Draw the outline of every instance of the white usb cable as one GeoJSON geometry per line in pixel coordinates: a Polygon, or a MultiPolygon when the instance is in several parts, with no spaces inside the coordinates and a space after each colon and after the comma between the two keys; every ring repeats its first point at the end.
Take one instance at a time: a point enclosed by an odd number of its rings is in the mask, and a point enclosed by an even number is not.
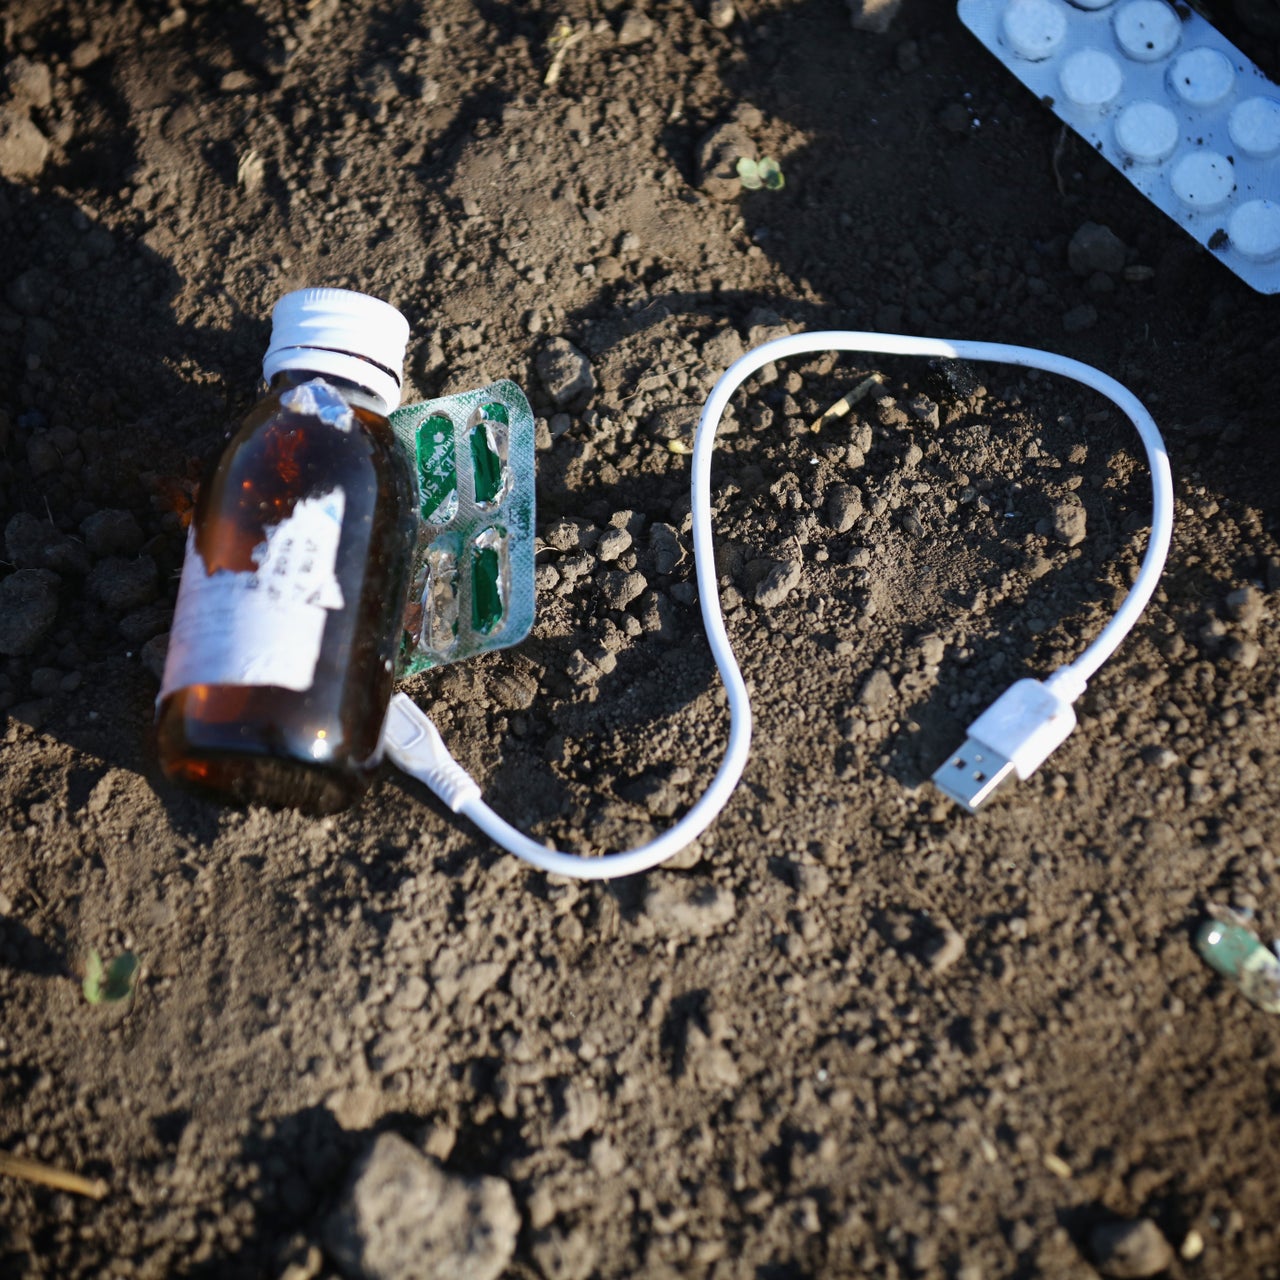
{"type": "Polygon", "coordinates": [[[452,810],[466,815],[499,846],[547,872],[583,879],[609,879],[648,870],[669,858],[704,832],[727,802],[746,766],[751,733],[751,712],[746,686],[730,645],[719,602],[712,543],[710,474],[716,429],[735,391],[752,374],[775,360],[835,350],[1000,363],[1026,367],[1067,377],[1090,387],[1107,397],[1132,421],[1146,449],[1153,490],[1151,533],[1138,577],[1114,616],[1081,655],[1042,681],[1020,679],[970,726],[965,744],[932,775],[937,787],[971,812],[981,807],[1008,777],[1028,778],[1075,727],[1074,705],[1090,679],[1134,625],[1156,588],[1168,551],[1172,531],[1173,488],[1166,448],[1151,415],[1128,389],[1096,368],[1060,355],[1014,345],[846,331],[789,335],[766,343],[741,357],[718,379],[703,408],[695,436],[692,469],[692,514],[696,575],[703,620],[712,654],[726,689],[730,718],[728,748],[711,784],[686,815],[654,841],[632,850],[592,858],[551,850],[513,828],[483,801],[479,786],[451,756],[431,720],[402,692],[393,697],[384,732],[386,753],[399,768],[426,784],[452,810]]]}

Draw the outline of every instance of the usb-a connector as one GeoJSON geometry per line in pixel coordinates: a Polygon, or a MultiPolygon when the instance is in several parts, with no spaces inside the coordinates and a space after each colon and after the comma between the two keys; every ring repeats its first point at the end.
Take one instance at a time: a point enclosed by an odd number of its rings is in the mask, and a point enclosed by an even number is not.
{"type": "Polygon", "coordinates": [[[933,784],[952,800],[974,813],[980,808],[1014,776],[1013,762],[971,738],[967,738],[958,751],[952,754],[932,775],[933,784]]]}
{"type": "Polygon", "coordinates": [[[933,783],[950,798],[971,812],[976,812],[1014,775],[1025,781],[1072,731],[1076,722],[1073,706],[1053,689],[1032,679],[1017,681],[970,726],[965,743],[932,774],[933,783]]]}

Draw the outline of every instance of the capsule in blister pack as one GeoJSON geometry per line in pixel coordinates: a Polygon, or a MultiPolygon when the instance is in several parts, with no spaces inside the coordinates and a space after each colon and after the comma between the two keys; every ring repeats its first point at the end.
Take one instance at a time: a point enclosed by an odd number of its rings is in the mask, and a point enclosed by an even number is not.
{"type": "Polygon", "coordinates": [[[420,525],[399,661],[400,674],[406,675],[516,643],[527,635],[534,617],[535,427],[530,405],[518,385],[503,380],[480,389],[401,408],[390,417],[396,435],[412,463],[417,479],[420,525]]]}

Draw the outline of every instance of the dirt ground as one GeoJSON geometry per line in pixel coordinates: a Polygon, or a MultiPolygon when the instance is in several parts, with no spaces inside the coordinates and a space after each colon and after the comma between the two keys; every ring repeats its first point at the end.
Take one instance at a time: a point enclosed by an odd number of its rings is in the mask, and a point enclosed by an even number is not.
{"type": "Polygon", "coordinates": [[[1280,1026],[1199,961],[1190,938],[1209,901],[1254,908],[1264,937],[1280,932],[1279,315],[1077,141],[961,27],[948,0],[907,0],[884,34],[855,29],[841,0],[523,0],[12,3],[2,13],[5,96],[0,111],[0,499],[5,538],[0,624],[0,1149],[107,1181],[100,1202],[0,1175],[0,1274],[7,1277],[337,1276],[326,1232],[349,1170],[377,1133],[399,1133],[452,1173],[505,1179],[520,1216],[510,1278],[1091,1277],[1098,1224],[1150,1217],[1173,1248],[1173,1277],[1280,1277],[1280,1026]],[[409,399],[516,378],[539,412],[539,618],[523,645],[407,682],[500,813],[560,847],[603,853],[661,830],[699,796],[721,756],[727,717],[695,603],[685,443],[713,378],[743,349],[779,332],[845,327],[1031,343],[1094,363],[1132,387],[1167,432],[1180,507],[1169,568],[1152,608],[1080,703],[1080,728],[1037,775],[972,818],[926,782],[974,715],[1017,675],[1047,673],[1095,635],[1134,573],[1148,523],[1149,480],[1129,424],[1097,397],[1049,376],[870,357],[813,357],[768,368],[739,394],[713,474],[723,602],[754,696],[757,735],[743,782],[718,822],[678,864],[631,881],[579,886],[526,870],[416,787],[388,773],[360,806],[330,819],[230,808],[175,790],[159,778],[149,731],[192,483],[254,396],[274,300],[309,283],[354,287],[392,300],[410,318],[409,399]],[[719,126],[728,148],[778,158],[786,188],[748,192],[702,167],[719,126]],[[89,950],[141,958],[133,1000],[90,1006],[80,990],[89,950]],[[539,352],[564,338],[590,363],[595,389],[560,405],[536,372],[539,352]],[[810,432],[815,417],[873,372],[885,382],[847,417],[810,432]]]}

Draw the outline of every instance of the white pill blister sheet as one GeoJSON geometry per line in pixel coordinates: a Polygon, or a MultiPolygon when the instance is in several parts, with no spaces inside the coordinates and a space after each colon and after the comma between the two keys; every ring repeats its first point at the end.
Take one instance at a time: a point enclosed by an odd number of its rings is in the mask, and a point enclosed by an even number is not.
{"type": "Polygon", "coordinates": [[[1126,176],[1145,195],[1254,288],[1265,293],[1280,292],[1280,92],[1255,65],[1191,8],[1154,0],[958,0],[960,20],[1037,96],[1126,176]]]}

